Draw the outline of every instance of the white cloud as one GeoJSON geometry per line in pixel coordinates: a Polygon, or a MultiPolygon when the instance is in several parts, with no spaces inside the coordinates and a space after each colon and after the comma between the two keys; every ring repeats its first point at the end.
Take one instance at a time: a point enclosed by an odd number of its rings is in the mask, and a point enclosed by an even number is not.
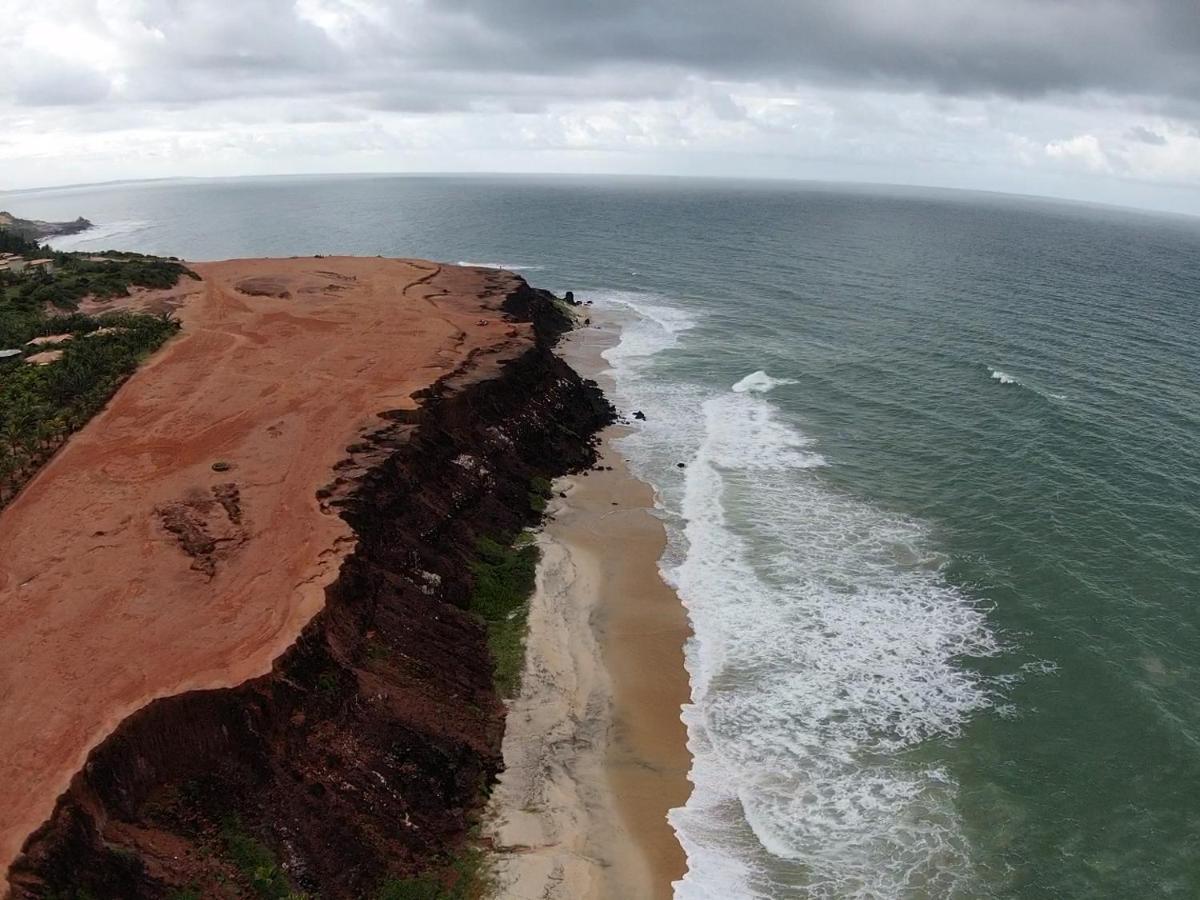
{"type": "Polygon", "coordinates": [[[1045,154],[1050,159],[1080,165],[1092,172],[1107,173],[1114,171],[1112,163],[1097,137],[1091,134],[1081,134],[1068,139],[1050,141],[1045,146],[1045,154]]]}

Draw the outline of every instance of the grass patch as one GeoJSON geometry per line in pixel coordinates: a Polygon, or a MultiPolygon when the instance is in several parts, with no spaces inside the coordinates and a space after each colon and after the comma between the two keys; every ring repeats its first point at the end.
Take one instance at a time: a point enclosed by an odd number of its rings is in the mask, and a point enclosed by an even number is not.
{"type": "Polygon", "coordinates": [[[553,307],[557,310],[559,314],[565,318],[572,328],[576,326],[578,321],[578,312],[577,308],[568,303],[565,299],[553,296],[553,307]]]}
{"type": "Polygon", "coordinates": [[[221,834],[228,857],[247,880],[255,895],[266,900],[309,900],[308,895],[294,890],[279,865],[270,849],[246,832],[237,818],[230,818],[223,823],[221,834]]]}
{"type": "Polygon", "coordinates": [[[388,879],[380,887],[372,900],[478,900],[491,895],[494,885],[484,854],[477,848],[468,848],[441,874],[428,874],[402,879],[388,879]]]}
{"type": "Polygon", "coordinates": [[[493,677],[497,693],[506,698],[515,696],[519,692],[524,664],[525,639],[527,630],[527,616],[526,611],[523,607],[505,621],[488,623],[488,644],[494,663],[493,677]]]}
{"type": "Polygon", "coordinates": [[[514,696],[519,686],[524,660],[524,642],[528,599],[534,590],[539,550],[527,539],[501,542],[490,538],[481,538],[476,547],[476,558],[469,566],[475,581],[469,607],[487,622],[489,646],[493,658],[496,689],[504,697],[514,696]]]}

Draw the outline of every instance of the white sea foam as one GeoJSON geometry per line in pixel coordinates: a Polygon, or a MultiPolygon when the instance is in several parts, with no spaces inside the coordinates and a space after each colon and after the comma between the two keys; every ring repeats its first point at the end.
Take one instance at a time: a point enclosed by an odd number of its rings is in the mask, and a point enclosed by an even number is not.
{"type": "MultiPolygon", "coordinates": [[[[52,237],[46,241],[53,249],[61,251],[86,250],[100,250],[113,249],[113,239],[118,237],[125,238],[150,229],[152,224],[144,221],[130,220],[123,220],[100,224],[77,234],[52,237]]],[[[128,241],[121,241],[122,245],[128,241]]]]}
{"type": "Polygon", "coordinates": [[[604,352],[603,357],[614,367],[637,368],[640,362],[645,362],[660,352],[677,346],[683,333],[695,327],[698,318],[687,311],[668,304],[658,295],[624,291],[587,292],[582,299],[592,300],[597,307],[616,314],[621,326],[620,342],[604,352]]]}
{"type": "Polygon", "coordinates": [[[1019,385],[1020,383],[1016,378],[1002,371],[995,369],[990,369],[991,378],[1003,385],[1019,385]]]}
{"type": "Polygon", "coordinates": [[[746,376],[733,385],[731,389],[735,392],[742,393],[746,392],[765,393],[771,391],[777,386],[796,383],[794,379],[773,378],[764,371],[758,370],[746,376]]]}
{"type": "Polygon", "coordinates": [[[694,701],[684,711],[693,758],[691,798],[669,816],[688,857],[689,874],[675,886],[679,898],[971,896],[971,855],[955,812],[955,781],[940,765],[914,760],[910,751],[930,739],[957,734],[972,712],[991,703],[985,687],[957,663],[961,657],[992,655],[998,648],[981,611],[925,561],[935,555],[921,523],[891,515],[828,487],[820,473],[826,460],[761,390],[721,391],[664,377],[652,356],[677,346],[696,318],[657,297],[608,294],[602,304],[641,314],[625,323],[620,344],[608,352],[621,402],[645,410],[648,419],[622,444],[635,469],[658,486],[671,541],[662,568],[687,605],[695,634],[686,651],[694,701]]]}
{"type": "Polygon", "coordinates": [[[1067,399],[1066,395],[1054,392],[1036,385],[1028,383],[1000,370],[989,367],[991,378],[1002,385],[1015,385],[1026,389],[1048,400],[1062,401],[1067,399]]]}
{"type": "MultiPolygon", "coordinates": [[[[903,762],[898,755],[932,737],[956,734],[970,712],[989,702],[983,688],[954,663],[958,655],[987,655],[996,649],[980,612],[929,568],[897,565],[898,552],[926,541],[920,527],[833,492],[807,471],[821,462],[798,433],[781,423],[765,398],[714,396],[703,404],[707,435],[688,469],[683,509],[688,552],[674,579],[691,615],[696,637],[687,654],[693,682],[693,704],[685,713],[695,759],[693,774],[697,798],[671,819],[701,853],[739,856],[735,819],[724,836],[712,834],[712,810],[740,808],[752,833],[773,861],[770,883],[804,885],[799,896],[890,897],[917,890],[945,897],[963,888],[970,876],[969,855],[953,810],[954,784],[942,769],[903,762]]],[[[691,875],[680,885],[680,897],[715,897],[701,880],[691,875]]]]}
{"type": "Polygon", "coordinates": [[[460,260],[456,265],[463,266],[498,269],[513,271],[534,271],[543,269],[543,266],[537,265],[497,262],[479,262],[460,260]]]}

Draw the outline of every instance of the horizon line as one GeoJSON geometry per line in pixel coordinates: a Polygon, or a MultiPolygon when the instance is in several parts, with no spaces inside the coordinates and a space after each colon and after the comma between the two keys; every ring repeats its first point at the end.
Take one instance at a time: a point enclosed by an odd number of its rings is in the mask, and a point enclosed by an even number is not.
{"type": "Polygon", "coordinates": [[[1199,220],[1200,213],[1086,199],[1058,194],[1041,194],[927,183],[796,177],[781,176],[692,174],[637,172],[599,172],[555,171],[533,172],[466,170],[413,170],[409,171],[326,171],[209,175],[181,175],[112,179],[94,182],[74,182],[26,187],[0,188],[0,197],[129,185],[149,185],[170,182],[329,178],[426,178],[449,177],[538,178],[632,179],[825,185],[847,187],[889,188],[983,195],[1116,210],[1146,215],[1199,220]]]}

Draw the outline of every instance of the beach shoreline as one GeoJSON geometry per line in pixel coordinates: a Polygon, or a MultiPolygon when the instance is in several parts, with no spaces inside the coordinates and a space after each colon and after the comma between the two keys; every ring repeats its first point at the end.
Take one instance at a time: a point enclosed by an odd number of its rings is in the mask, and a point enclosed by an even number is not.
{"type": "MultiPolygon", "coordinates": [[[[654,513],[654,490],[631,474],[614,443],[626,430],[618,424],[601,433],[600,459],[592,470],[557,480],[546,526],[537,538],[542,553],[536,592],[530,604],[525,670],[520,695],[510,702],[503,751],[506,764],[490,802],[484,833],[493,848],[500,896],[518,898],[670,897],[686,870],[686,857],[666,816],[688,799],[690,762],[680,710],[691,694],[682,650],[690,632],[685,609],[657,570],[667,535],[654,513]]],[[[584,377],[600,378],[606,364],[599,354],[616,340],[611,328],[585,326],[565,337],[559,353],[584,377]]]]}

